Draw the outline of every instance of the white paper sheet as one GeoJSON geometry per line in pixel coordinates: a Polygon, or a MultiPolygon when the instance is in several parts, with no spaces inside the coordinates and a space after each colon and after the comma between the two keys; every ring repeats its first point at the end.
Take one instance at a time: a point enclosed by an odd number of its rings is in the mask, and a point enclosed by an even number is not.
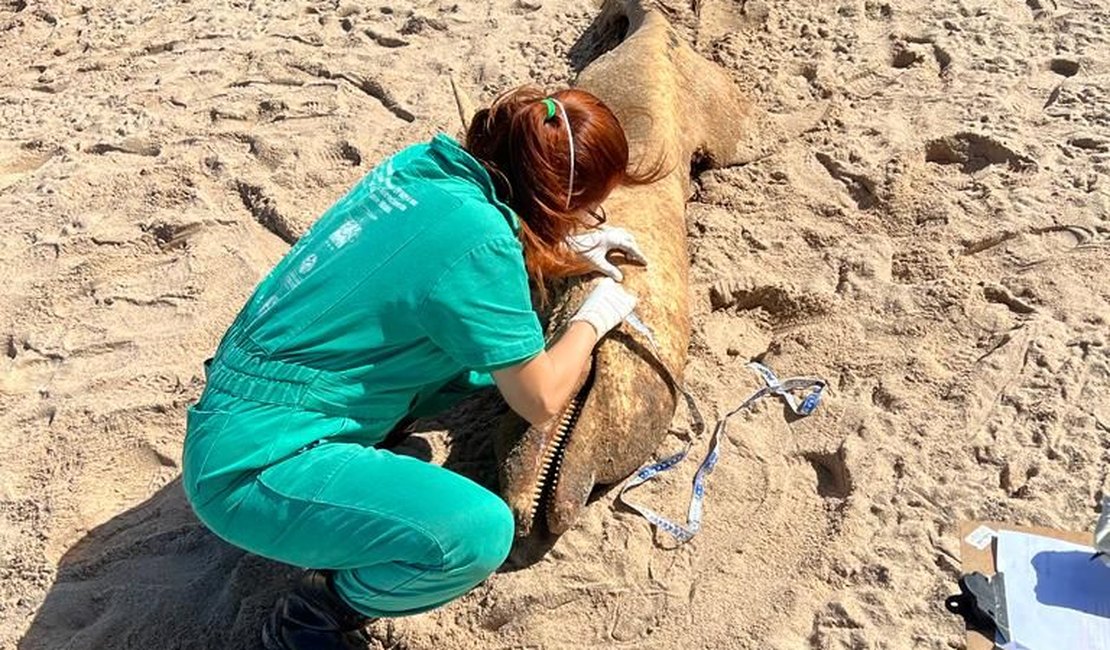
{"type": "Polygon", "coordinates": [[[996,531],[982,524],[966,537],[965,541],[972,546],[980,550],[986,549],[997,535],[996,531]]]}
{"type": "Polygon", "coordinates": [[[1098,561],[1090,561],[1095,549],[1046,537],[1002,530],[999,534],[996,561],[998,571],[1004,574],[1008,617],[1012,639],[1028,650],[1110,650],[1110,568],[1098,561]]]}

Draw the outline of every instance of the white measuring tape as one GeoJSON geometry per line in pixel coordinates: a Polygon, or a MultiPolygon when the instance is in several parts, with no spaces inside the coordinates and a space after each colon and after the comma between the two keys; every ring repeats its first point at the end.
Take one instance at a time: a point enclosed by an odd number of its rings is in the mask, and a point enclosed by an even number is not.
{"type": "Polygon", "coordinates": [[[720,440],[726,430],[728,420],[741,411],[748,408],[765,396],[774,395],[782,397],[792,411],[799,416],[808,416],[817,408],[827,384],[824,380],[812,377],[792,377],[780,381],[772,370],[754,361],[747,366],[760,374],[766,385],[754,393],[716,423],[709,451],[696,472],[685,526],[678,524],[648,508],[627,501],[624,496],[627,491],[650,480],[658,474],[674,467],[686,457],[694,444],[699,441],[705,431],[705,421],[692,394],[670,369],[662,357],[653,333],[634,312],[624,321],[646,338],[656,357],[668,375],[668,380],[685,399],[693,421],[694,432],[687,436],[686,446],[676,454],[642,467],[621,489],[617,497],[619,501],[640,514],[652,524],[670,534],[680,543],[688,542],[700,530],[702,517],[706,478],[713,470],[718,461],[720,440]],[[808,393],[800,400],[791,391],[808,389],[808,393]]]}

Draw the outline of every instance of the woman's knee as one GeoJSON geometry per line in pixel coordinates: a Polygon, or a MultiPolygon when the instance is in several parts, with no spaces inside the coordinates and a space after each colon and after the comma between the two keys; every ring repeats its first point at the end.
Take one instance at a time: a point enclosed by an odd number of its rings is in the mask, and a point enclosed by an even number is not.
{"type": "Polygon", "coordinates": [[[508,556],[514,537],[515,524],[511,511],[501,499],[492,493],[485,491],[480,503],[475,503],[467,518],[468,525],[465,530],[460,530],[454,548],[447,549],[446,558],[448,571],[455,571],[475,578],[475,582],[479,582],[497,570],[508,556]]]}

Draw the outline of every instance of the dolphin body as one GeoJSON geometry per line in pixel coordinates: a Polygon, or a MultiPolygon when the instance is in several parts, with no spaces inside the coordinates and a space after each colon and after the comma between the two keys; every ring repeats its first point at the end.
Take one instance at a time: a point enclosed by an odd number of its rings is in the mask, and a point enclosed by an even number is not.
{"type": "MultiPolygon", "coordinates": [[[[611,48],[599,55],[580,73],[576,85],[600,98],[619,118],[629,139],[632,161],[664,161],[665,176],[646,186],[616,188],[604,204],[611,223],[632,231],[650,261],[646,268],[626,267],[624,285],[639,298],[636,314],[653,330],[658,346],[658,358],[623,326],[598,345],[589,374],[583,376],[576,396],[554,420],[534,428],[510,412],[495,437],[502,496],[515,514],[518,536],[528,536],[538,515],[545,513],[548,532],[560,535],[572,526],[596,486],[620,482],[647,461],[666,435],[676,407],[676,393],[659,361],[681,382],[690,335],[689,292],[685,205],[692,194],[691,170],[749,162],[772,153],[786,136],[775,120],[748,101],[719,67],[699,55],[681,38],[653,3],[640,0],[607,0],[594,24],[596,49],[611,48]]],[[[548,333],[561,329],[589,292],[593,281],[572,281],[554,290],[548,333]]]]}

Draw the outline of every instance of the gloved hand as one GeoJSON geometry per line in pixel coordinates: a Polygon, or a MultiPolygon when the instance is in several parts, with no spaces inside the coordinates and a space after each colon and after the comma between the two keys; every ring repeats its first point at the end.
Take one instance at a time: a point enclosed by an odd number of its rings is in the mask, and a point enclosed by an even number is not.
{"type": "Polygon", "coordinates": [[[595,270],[619,282],[623,281],[623,275],[620,269],[607,260],[607,254],[613,250],[620,250],[632,261],[646,265],[647,261],[631,233],[623,228],[602,226],[598,228],[568,236],[566,242],[569,248],[576,253],[595,270]]]}
{"type": "Polygon", "coordinates": [[[577,313],[569,320],[587,322],[595,328],[598,341],[612,329],[620,324],[633,310],[637,301],[636,297],[626,291],[611,278],[603,278],[588,296],[577,313]]]}

